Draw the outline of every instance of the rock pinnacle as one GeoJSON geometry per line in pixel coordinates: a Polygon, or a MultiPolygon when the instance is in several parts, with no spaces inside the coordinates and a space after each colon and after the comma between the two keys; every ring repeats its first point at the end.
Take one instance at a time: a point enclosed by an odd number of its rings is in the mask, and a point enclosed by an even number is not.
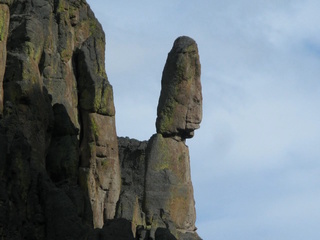
{"type": "Polygon", "coordinates": [[[156,123],[157,133],[159,133],[166,137],[172,136],[184,139],[193,137],[195,128],[197,130],[202,119],[202,98],[200,77],[201,71],[201,67],[199,59],[198,48],[196,42],[189,37],[183,36],[176,39],[167,59],[163,72],[161,84],[162,87],[157,110],[157,118],[156,123]]]}

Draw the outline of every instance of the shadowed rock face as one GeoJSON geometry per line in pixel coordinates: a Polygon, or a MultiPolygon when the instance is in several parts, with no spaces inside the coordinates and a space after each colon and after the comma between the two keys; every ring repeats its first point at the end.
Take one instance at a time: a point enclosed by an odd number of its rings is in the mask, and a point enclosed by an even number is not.
{"type": "Polygon", "coordinates": [[[114,219],[116,207],[120,192],[120,171],[117,139],[115,127],[115,114],[112,89],[104,69],[105,36],[101,26],[84,0],[1,0],[0,5],[0,188],[0,239],[80,239],[88,237],[96,226],[102,228],[107,219],[114,219]]]}
{"type": "Polygon", "coordinates": [[[117,138],[115,126],[115,112],[112,87],[109,82],[105,70],[105,34],[85,0],[0,0],[0,239],[53,239],[105,239],[116,240],[141,239],[200,239],[195,231],[195,211],[190,173],[189,152],[184,139],[190,137],[201,121],[201,104],[200,65],[196,42],[187,37],[181,37],[176,40],[168,58],[163,74],[161,94],[158,107],[157,132],[149,141],[142,142],[127,138],[117,138]]]}
{"type": "Polygon", "coordinates": [[[172,50],[169,53],[163,72],[161,84],[162,87],[158,105],[156,125],[157,132],[165,136],[175,136],[180,137],[183,139],[193,137],[195,129],[198,129],[202,118],[202,98],[200,77],[201,71],[197,45],[193,39],[184,36],[178,38],[174,43],[172,50]]]}

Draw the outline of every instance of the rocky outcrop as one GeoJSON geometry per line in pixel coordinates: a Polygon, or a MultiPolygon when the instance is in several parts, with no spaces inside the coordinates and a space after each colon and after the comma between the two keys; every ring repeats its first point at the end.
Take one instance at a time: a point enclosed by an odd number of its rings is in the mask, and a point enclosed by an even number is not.
{"type": "Polygon", "coordinates": [[[104,68],[105,36],[101,26],[85,0],[0,0],[0,239],[111,239],[199,239],[195,231],[195,210],[190,172],[189,154],[185,139],[193,136],[193,131],[198,128],[201,120],[201,101],[200,66],[196,43],[188,37],[179,37],[170,53],[163,73],[161,94],[158,107],[157,132],[149,141],[141,142],[133,139],[117,137],[115,126],[115,112],[112,87],[109,82],[104,68]]]}
{"type": "Polygon", "coordinates": [[[188,148],[183,141],[177,141],[172,138],[165,138],[160,134],[156,134],[150,139],[148,147],[145,195],[145,209],[147,216],[147,223],[151,225],[155,230],[159,227],[169,227],[169,230],[177,235],[176,231],[186,231],[190,232],[195,231],[195,205],[193,195],[193,189],[191,181],[189,154],[188,148]]]}
{"type": "Polygon", "coordinates": [[[141,235],[139,231],[146,228],[145,214],[143,209],[143,205],[145,194],[145,182],[146,160],[146,150],[148,142],[146,141],[141,142],[137,140],[133,139],[125,138],[119,138],[119,152],[121,171],[121,178],[122,182],[120,198],[117,206],[117,210],[116,217],[128,219],[131,223],[131,228],[134,236],[141,235]]]}
{"type": "Polygon", "coordinates": [[[115,124],[115,115],[112,88],[108,81],[104,66],[105,37],[101,26],[85,1],[63,0],[29,0],[23,1],[1,1],[0,12],[0,138],[1,191],[0,196],[0,236],[5,239],[80,239],[89,235],[91,230],[97,227],[101,228],[108,219],[114,219],[116,206],[119,197],[121,180],[115,124]]]}
{"type": "Polygon", "coordinates": [[[192,137],[195,129],[198,129],[202,118],[202,97],[200,77],[201,69],[197,45],[195,41],[188,37],[179,37],[174,43],[172,50],[169,53],[163,72],[161,84],[162,88],[157,111],[158,116],[156,122],[157,133],[159,133],[165,136],[173,136],[184,139],[192,137]]]}
{"type": "Polygon", "coordinates": [[[193,194],[193,188],[191,180],[190,167],[189,150],[185,143],[185,138],[191,138],[195,129],[199,128],[202,117],[202,101],[200,77],[200,65],[197,45],[194,40],[188,37],[179,37],[174,43],[173,47],[169,54],[163,73],[161,94],[159,100],[158,111],[158,115],[156,123],[158,133],[151,137],[148,143],[147,157],[144,207],[146,212],[146,216],[147,224],[151,225],[151,231],[156,235],[156,231],[161,227],[168,230],[178,239],[185,239],[186,235],[191,235],[190,239],[199,239],[196,233],[195,221],[196,219],[195,204],[193,194]]]}
{"type": "Polygon", "coordinates": [[[122,184],[120,198],[118,203],[116,216],[131,221],[132,232],[137,239],[188,239],[193,240],[200,239],[196,232],[195,222],[196,218],[195,205],[193,194],[193,188],[191,180],[189,150],[184,140],[193,136],[193,131],[198,128],[202,117],[202,104],[199,55],[195,41],[188,37],[180,37],[175,42],[173,48],[170,52],[163,72],[161,93],[158,108],[157,129],[158,133],[152,136],[148,142],[142,142],[127,138],[119,138],[119,148],[121,167],[122,184]],[[164,123],[170,115],[170,124],[164,123]]]}

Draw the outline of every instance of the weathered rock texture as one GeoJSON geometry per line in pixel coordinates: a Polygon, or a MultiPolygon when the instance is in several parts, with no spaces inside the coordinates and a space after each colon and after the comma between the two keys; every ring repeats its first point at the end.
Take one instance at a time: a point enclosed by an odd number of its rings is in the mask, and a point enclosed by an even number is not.
{"type": "Polygon", "coordinates": [[[159,100],[157,124],[158,133],[152,136],[148,142],[140,142],[133,139],[119,138],[119,148],[121,167],[122,184],[120,197],[117,207],[116,217],[128,219],[131,223],[132,231],[136,239],[200,239],[196,232],[195,222],[196,218],[193,188],[191,180],[189,150],[185,143],[185,138],[193,137],[193,131],[198,128],[202,117],[202,102],[200,76],[200,64],[196,42],[188,37],[180,37],[175,42],[173,48],[170,52],[163,72],[161,96],[159,100]],[[170,118],[169,125],[165,122],[170,118]]]}
{"type": "Polygon", "coordinates": [[[0,175],[0,236],[4,239],[80,239],[90,235],[90,229],[103,227],[107,219],[113,219],[120,192],[121,179],[118,155],[118,147],[115,126],[115,114],[112,89],[104,69],[105,36],[101,26],[85,1],[65,0],[20,0],[2,1],[0,5],[0,126],[0,164],[1,168],[0,175]]]}
{"type": "Polygon", "coordinates": [[[121,172],[122,184],[120,198],[117,207],[117,212],[116,217],[128,219],[132,224],[132,231],[134,235],[139,234],[139,229],[145,229],[146,227],[145,215],[143,207],[143,203],[145,195],[145,182],[146,160],[146,155],[147,141],[140,142],[140,141],[134,139],[124,138],[119,138],[119,152],[121,168],[121,172]]]}
{"type": "Polygon", "coordinates": [[[193,188],[191,180],[190,167],[189,150],[185,143],[185,138],[191,138],[195,129],[199,128],[202,117],[202,101],[200,77],[200,64],[197,46],[194,40],[188,37],[179,37],[174,43],[173,47],[169,54],[163,73],[161,94],[159,100],[158,111],[158,115],[156,123],[158,133],[151,137],[148,143],[146,162],[145,195],[144,206],[147,224],[151,224],[151,236],[154,232],[156,238],[159,227],[170,231],[170,233],[178,239],[199,239],[196,233],[195,220],[196,220],[195,205],[193,194],[193,188]]]}
{"type": "Polygon", "coordinates": [[[2,115],[3,109],[3,78],[5,70],[7,53],[6,50],[6,46],[7,42],[9,25],[10,19],[9,9],[7,5],[3,4],[0,4],[0,115],[2,115]]]}
{"type": "Polygon", "coordinates": [[[94,239],[199,239],[195,231],[195,212],[190,172],[188,149],[184,138],[191,137],[201,121],[201,99],[200,68],[197,46],[191,38],[183,37],[178,39],[169,55],[163,75],[161,96],[159,102],[157,125],[157,133],[148,141],[143,142],[126,138],[117,138],[115,126],[115,112],[112,87],[109,82],[104,68],[105,39],[104,32],[85,0],[0,0],[0,239],[94,239]]]}
{"type": "Polygon", "coordinates": [[[202,118],[202,98],[200,77],[201,69],[197,45],[195,41],[188,37],[179,37],[174,43],[172,50],[170,51],[163,71],[162,82],[161,81],[162,88],[157,111],[158,116],[156,122],[157,132],[165,136],[177,136],[183,139],[192,137],[195,129],[198,129],[202,118]]]}
{"type": "Polygon", "coordinates": [[[148,147],[145,195],[145,207],[147,215],[147,221],[151,223],[159,221],[158,217],[168,226],[171,221],[176,229],[186,231],[195,231],[195,206],[193,196],[193,191],[190,174],[189,153],[188,148],[183,141],[177,141],[172,138],[165,138],[160,134],[156,134],[150,139],[148,147]]]}

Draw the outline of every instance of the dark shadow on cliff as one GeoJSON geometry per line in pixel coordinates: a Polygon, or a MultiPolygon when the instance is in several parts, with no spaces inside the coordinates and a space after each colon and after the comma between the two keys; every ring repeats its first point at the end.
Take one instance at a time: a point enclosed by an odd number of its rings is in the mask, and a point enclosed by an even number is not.
{"type": "Polygon", "coordinates": [[[122,218],[123,219],[119,219],[107,220],[104,225],[102,229],[95,229],[88,239],[89,240],[132,240],[136,239],[133,236],[131,228],[131,222],[127,220],[122,218]]]}
{"type": "Polygon", "coordinates": [[[177,240],[175,236],[168,230],[170,229],[164,228],[158,228],[155,233],[155,240],[177,240]]]}
{"type": "Polygon", "coordinates": [[[56,239],[64,236],[65,233],[69,233],[70,239],[83,236],[84,232],[89,232],[92,225],[92,211],[87,192],[79,186],[78,182],[79,164],[79,142],[78,137],[79,129],[75,127],[69,116],[68,112],[63,104],[54,104],[52,108],[53,110],[54,120],[51,140],[46,159],[46,168],[47,172],[55,186],[49,188],[45,201],[47,222],[49,222],[47,229],[47,237],[51,239],[56,239]]]}
{"type": "Polygon", "coordinates": [[[64,106],[58,103],[52,108],[50,96],[45,88],[41,89],[36,86],[31,86],[28,94],[22,94],[19,90],[17,96],[11,95],[6,91],[14,90],[13,86],[20,90],[19,85],[13,81],[7,81],[5,85],[5,103],[4,115],[0,122],[0,239],[85,239],[92,230],[92,213],[86,192],[78,186],[77,181],[78,164],[79,160],[77,135],[78,131],[72,123],[64,106]]]}
{"type": "Polygon", "coordinates": [[[54,120],[54,125],[53,129],[51,142],[46,159],[46,168],[49,175],[53,181],[57,184],[62,184],[66,181],[72,183],[77,183],[78,176],[79,154],[79,142],[77,137],[79,130],[74,126],[64,105],[60,104],[56,104],[53,106],[54,120]]]}

